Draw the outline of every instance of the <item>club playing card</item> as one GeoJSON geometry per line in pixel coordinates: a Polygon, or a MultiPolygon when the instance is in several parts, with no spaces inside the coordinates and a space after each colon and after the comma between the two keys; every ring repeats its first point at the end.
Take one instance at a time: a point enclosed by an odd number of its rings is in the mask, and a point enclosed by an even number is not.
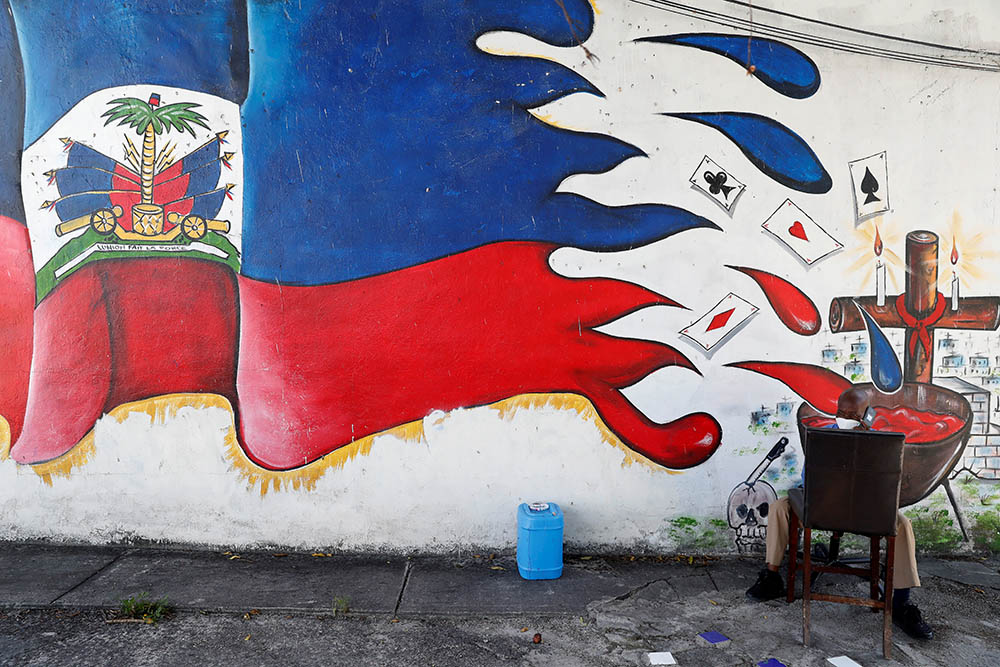
{"type": "Polygon", "coordinates": [[[816,223],[800,208],[787,198],[770,217],[762,225],[764,229],[778,239],[805,262],[810,265],[843,247],[844,246],[816,223]]]}
{"type": "Polygon", "coordinates": [[[852,180],[857,220],[860,221],[874,215],[888,211],[889,207],[886,152],[885,151],[848,163],[852,180]]]}
{"type": "Polygon", "coordinates": [[[760,309],[733,293],[729,293],[704,315],[684,329],[679,333],[689,338],[706,350],[710,351],[732,335],[760,309]]]}
{"type": "Polygon", "coordinates": [[[705,156],[689,180],[695,187],[710,197],[726,210],[730,211],[740,196],[747,187],[720,165],[709,157],[705,156]]]}

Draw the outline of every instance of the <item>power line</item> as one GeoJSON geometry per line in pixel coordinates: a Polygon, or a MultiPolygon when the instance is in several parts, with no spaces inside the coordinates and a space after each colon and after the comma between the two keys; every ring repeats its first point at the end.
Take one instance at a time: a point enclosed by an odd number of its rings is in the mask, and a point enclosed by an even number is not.
{"type": "MultiPolygon", "coordinates": [[[[800,31],[755,22],[751,23],[745,19],[707,10],[668,0],[629,0],[636,4],[717,25],[733,29],[743,29],[774,38],[850,53],[919,64],[992,72],[1000,71],[1000,63],[977,63],[956,59],[877,47],[854,42],[834,39],[800,31]]],[[[993,55],[992,53],[968,51],[983,55],[993,55]]],[[[913,41],[899,37],[899,41],[913,41]]],[[[947,47],[956,50],[964,50],[957,47],[947,47]]]]}

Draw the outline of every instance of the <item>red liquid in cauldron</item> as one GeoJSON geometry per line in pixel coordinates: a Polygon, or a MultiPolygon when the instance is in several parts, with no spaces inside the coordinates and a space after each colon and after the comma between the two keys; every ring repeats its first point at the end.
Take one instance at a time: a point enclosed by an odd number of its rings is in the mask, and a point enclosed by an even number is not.
{"type": "MultiPolygon", "coordinates": [[[[920,444],[938,441],[960,430],[963,425],[962,419],[954,415],[915,410],[905,407],[888,408],[884,407],[875,407],[876,416],[872,424],[872,430],[904,433],[906,444],[920,444]]],[[[822,416],[814,416],[802,419],[803,425],[809,427],[826,427],[835,423],[835,419],[822,416]]]]}

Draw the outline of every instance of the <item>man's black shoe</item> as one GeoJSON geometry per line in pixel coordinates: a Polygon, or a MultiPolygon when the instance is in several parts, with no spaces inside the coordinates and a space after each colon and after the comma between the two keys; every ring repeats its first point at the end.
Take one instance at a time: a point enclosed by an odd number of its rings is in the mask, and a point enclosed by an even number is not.
{"type": "Polygon", "coordinates": [[[776,599],[785,596],[786,592],[784,582],[780,574],[772,571],[765,568],[760,571],[757,581],[751,588],[746,591],[746,597],[751,600],[761,602],[776,599]]]}
{"type": "Polygon", "coordinates": [[[933,628],[922,619],[921,612],[917,606],[908,602],[900,608],[893,608],[893,622],[902,629],[905,633],[914,638],[919,639],[932,639],[934,635],[933,628]]]}

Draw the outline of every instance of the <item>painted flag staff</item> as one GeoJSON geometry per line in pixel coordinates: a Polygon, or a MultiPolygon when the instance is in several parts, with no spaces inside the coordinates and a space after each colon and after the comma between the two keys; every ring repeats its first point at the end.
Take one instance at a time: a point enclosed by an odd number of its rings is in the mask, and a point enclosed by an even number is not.
{"type": "Polygon", "coordinates": [[[938,290],[938,260],[939,238],[932,231],[911,231],[906,238],[906,284],[904,293],[887,299],[886,305],[878,305],[877,296],[837,297],[832,300],[828,321],[832,333],[852,332],[864,329],[865,323],[854,302],[865,309],[882,328],[903,328],[906,332],[904,351],[904,381],[930,383],[933,377],[933,332],[938,328],[969,330],[997,330],[1000,325],[1000,297],[959,297],[953,288],[950,310],[948,300],[938,290]]]}

